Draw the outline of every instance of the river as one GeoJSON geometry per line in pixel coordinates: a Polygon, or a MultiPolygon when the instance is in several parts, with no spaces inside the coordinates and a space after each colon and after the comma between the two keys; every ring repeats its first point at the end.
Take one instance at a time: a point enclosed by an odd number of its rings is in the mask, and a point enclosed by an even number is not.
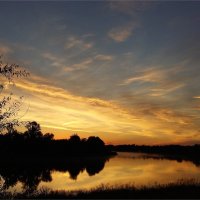
{"type": "MultiPolygon", "coordinates": [[[[74,165],[69,168],[56,169],[34,173],[29,176],[28,172],[24,173],[20,178],[13,180],[13,184],[9,185],[8,190],[19,191],[26,187],[26,184],[37,189],[46,187],[55,190],[71,190],[88,189],[96,187],[103,184],[115,185],[128,184],[133,184],[138,187],[142,185],[150,186],[151,185],[157,183],[161,184],[175,182],[181,179],[196,179],[200,180],[200,167],[191,162],[187,161],[181,161],[164,159],[160,159],[159,156],[154,156],[152,157],[148,155],[136,153],[125,153],[119,152],[117,156],[107,159],[101,160],[100,164],[97,160],[92,160],[88,165],[80,167],[76,165],[74,165]],[[23,177],[25,173],[27,177],[23,177]]],[[[7,177],[4,175],[2,179],[2,185],[7,177]]],[[[12,182],[10,177],[8,183],[12,182]]]]}

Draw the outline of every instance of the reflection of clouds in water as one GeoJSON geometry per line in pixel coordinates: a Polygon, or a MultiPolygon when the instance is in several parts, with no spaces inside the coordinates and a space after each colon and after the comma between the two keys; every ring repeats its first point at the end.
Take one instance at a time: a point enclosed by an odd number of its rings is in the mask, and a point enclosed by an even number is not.
{"type": "MultiPolygon", "coordinates": [[[[133,153],[119,153],[119,155],[109,160],[109,162],[103,161],[105,165],[103,169],[101,169],[102,163],[95,168],[97,173],[93,176],[89,176],[86,169],[86,165],[81,164],[80,169],[78,174],[76,179],[71,179],[70,171],[69,166],[64,167],[58,166],[58,169],[51,170],[50,175],[53,181],[47,182],[43,178],[39,183],[38,188],[47,187],[54,190],[68,190],[89,189],[93,188],[102,184],[117,185],[124,184],[133,184],[136,186],[146,185],[148,186],[152,184],[157,183],[163,184],[171,182],[175,182],[181,179],[200,179],[199,168],[192,163],[186,161],[178,162],[174,160],[158,159],[149,158],[147,159],[140,158],[138,155],[133,159],[133,153]]],[[[94,159],[92,161],[92,165],[98,161],[94,159]]]]}
{"type": "Polygon", "coordinates": [[[125,184],[134,184],[135,186],[146,185],[150,185],[156,183],[160,183],[162,184],[176,181],[183,178],[188,179],[193,178],[200,179],[199,168],[192,163],[184,161],[180,163],[174,160],[167,160],[163,159],[161,160],[149,158],[150,159],[145,159],[141,158],[137,154],[137,158],[133,159],[133,153],[119,153],[119,155],[109,160],[106,164],[104,169],[100,173],[95,175],[96,176],[89,177],[85,171],[79,175],[76,181],[69,179],[56,172],[52,175],[53,181],[50,183],[41,183],[39,187],[46,186],[51,188],[55,190],[61,190],[65,189],[70,190],[84,189],[88,189],[104,184],[116,185],[125,184]]]}

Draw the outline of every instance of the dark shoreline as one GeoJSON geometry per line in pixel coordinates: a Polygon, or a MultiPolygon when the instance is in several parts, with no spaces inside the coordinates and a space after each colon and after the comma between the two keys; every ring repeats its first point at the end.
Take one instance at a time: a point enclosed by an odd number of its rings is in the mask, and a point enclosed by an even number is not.
{"type": "Polygon", "coordinates": [[[113,151],[120,152],[140,153],[144,153],[148,155],[150,155],[143,158],[149,158],[162,159],[175,160],[179,162],[185,161],[189,161],[193,163],[197,166],[200,166],[200,145],[196,145],[198,144],[191,146],[171,145],[156,146],[138,145],[114,145],[116,146],[111,145],[107,146],[108,149],[113,151]]]}

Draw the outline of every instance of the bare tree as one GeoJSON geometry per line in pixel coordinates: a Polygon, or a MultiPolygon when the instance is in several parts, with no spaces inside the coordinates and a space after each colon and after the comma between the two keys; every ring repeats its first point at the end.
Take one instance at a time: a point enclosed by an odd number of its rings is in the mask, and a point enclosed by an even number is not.
{"type": "Polygon", "coordinates": [[[19,126],[20,122],[18,118],[17,120],[17,115],[23,102],[23,96],[21,96],[17,99],[13,98],[13,93],[8,93],[10,94],[4,95],[2,94],[5,89],[6,84],[11,85],[9,84],[14,84],[14,78],[19,77],[25,77],[29,76],[29,73],[18,65],[16,64],[12,64],[4,63],[2,59],[2,56],[0,56],[0,96],[1,94],[0,101],[0,133],[1,133],[5,130],[9,131],[7,132],[11,132],[14,130],[14,126],[19,126]]]}

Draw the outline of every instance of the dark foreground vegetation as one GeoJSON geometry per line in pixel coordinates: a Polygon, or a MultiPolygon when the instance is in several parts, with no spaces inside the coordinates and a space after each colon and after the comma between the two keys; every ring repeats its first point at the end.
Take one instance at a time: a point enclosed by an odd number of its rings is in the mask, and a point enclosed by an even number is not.
{"type": "MultiPolygon", "coordinates": [[[[152,158],[159,159],[165,159],[176,160],[180,162],[183,160],[193,162],[196,166],[200,166],[200,145],[198,144],[194,144],[196,145],[190,146],[172,145],[154,146],[140,145],[142,146],[136,145],[121,145],[111,146],[113,145],[108,146],[109,149],[113,151],[124,152],[129,152],[142,153],[154,155],[158,155],[160,156],[155,156],[152,158]]],[[[145,157],[148,158],[148,156],[145,157]]]]}
{"type": "Polygon", "coordinates": [[[87,139],[85,138],[81,139],[78,135],[74,134],[69,139],[55,140],[53,134],[49,133],[43,134],[38,123],[33,121],[34,122],[30,122],[26,125],[27,131],[21,133],[11,127],[6,134],[0,134],[0,144],[1,158],[3,159],[10,158],[8,159],[15,158],[19,158],[23,157],[27,158],[27,156],[33,158],[33,157],[40,158],[42,157],[46,159],[49,157],[52,159],[55,157],[63,157],[86,156],[98,156],[113,155],[114,153],[110,150],[107,147],[104,143],[99,137],[91,136],[87,139]]]}
{"type": "Polygon", "coordinates": [[[0,193],[0,198],[5,199],[5,198],[10,199],[8,198],[17,199],[173,199],[200,199],[200,183],[193,180],[184,181],[180,180],[179,182],[160,185],[156,184],[148,187],[144,186],[137,188],[132,185],[110,186],[102,185],[96,188],[89,190],[67,191],[53,191],[44,188],[32,193],[26,192],[17,193],[3,192],[0,193]]]}

